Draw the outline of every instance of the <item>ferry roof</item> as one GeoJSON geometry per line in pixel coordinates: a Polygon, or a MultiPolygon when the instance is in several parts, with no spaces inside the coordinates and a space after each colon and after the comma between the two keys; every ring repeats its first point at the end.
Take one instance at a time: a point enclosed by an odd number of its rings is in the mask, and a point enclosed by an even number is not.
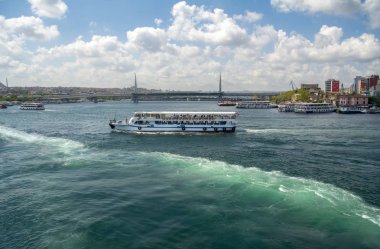
{"type": "Polygon", "coordinates": [[[175,111],[169,112],[171,111],[155,112],[148,112],[140,111],[138,112],[134,112],[134,114],[176,114],[181,115],[185,114],[196,115],[194,114],[199,115],[197,114],[202,115],[235,115],[238,113],[236,112],[181,112],[175,111]]]}

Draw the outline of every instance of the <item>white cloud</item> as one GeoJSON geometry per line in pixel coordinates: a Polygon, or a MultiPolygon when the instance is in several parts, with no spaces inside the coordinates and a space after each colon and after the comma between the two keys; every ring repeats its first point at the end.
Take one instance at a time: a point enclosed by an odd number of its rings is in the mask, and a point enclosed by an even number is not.
{"type": "MultiPolygon", "coordinates": [[[[188,5],[185,1],[173,5],[172,18],[167,28],[149,27],[139,27],[126,32],[126,38],[95,35],[88,40],[80,37],[70,43],[48,48],[41,48],[28,54],[29,60],[21,57],[26,52],[22,45],[27,41],[21,20],[8,23],[9,19],[0,16],[0,75],[7,75],[15,81],[31,84],[48,85],[112,87],[121,87],[133,85],[133,73],[137,72],[139,86],[149,88],[188,90],[217,90],[219,71],[223,74],[223,89],[227,91],[236,90],[282,90],[289,89],[289,81],[292,80],[296,83],[322,83],[329,78],[337,78],[346,83],[352,82],[355,75],[376,73],[380,64],[380,43],[375,35],[365,33],[355,37],[344,38],[342,27],[323,25],[311,40],[300,34],[287,32],[277,29],[271,25],[255,25],[248,30],[240,23],[220,9],[208,10],[204,6],[188,5]],[[18,57],[10,52],[18,50],[18,57]]],[[[50,30],[40,22],[41,26],[32,32],[40,34],[28,37],[39,37],[47,40],[49,35],[37,30],[50,30]]]]}
{"type": "Polygon", "coordinates": [[[316,47],[320,47],[321,48],[325,47],[329,45],[334,45],[339,43],[343,33],[342,29],[334,26],[335,27],[329,27],[325,25],[324,24],[317,35],[316,33],[315,39],[315,43],[316,47]]]}
{"type": "Polygon", "coordinates": [[[141,28],[136,28],[135,30],[127,32],[127,37],[129,42],[134,45],[141,48],[152,52],[156,52],[160,50],[165,43],[167,39],[167,36],[164,30],[160,29],[157,29],[149,27],[145,27],[141,28]]]}
{"type": "Polygon", "coordinates": [[[359,15],[363,14],[368,15],[371,28],[376,29],[380,28],[380,0],[367,0],[363,1],[359,0],[331,0],[327,1],[321,0],[271,0],[271,5],[279,11],[287,13],[288,12],[295,12],[318,13],[322,13],[334,15],[341,15],[346,16],[359,15]]]}
{"type": "Polygon", "coordinates": [[[186,41],[194,41],[207,43],[211,43],[215,45],[230,45],[234,46],[246,42],[248,38],[246,31],[237,24],[234,19],[225,14],[223,10],[215,8],[213,12],[205,10],[203,6],[199,7],[194,5],[190,6],[185,3],[187,2],[179,2],[173,6],[172,12],[173,22],[169,29],[170,38],[186,41]]]}
{"type": "Polygon", "coordinates": [[[156,18],[155,17],[154,22],[156,25],[156,26],[160,26],[162,24],[163,20],[158,18],[156,18]]]}
{"type": "Polygon", "coordinates": [[[375,29],[380,28],[380,1],[376,0],[366,0],[363,4],[363,6],[364,10],[368,13],[370,20],[370,24],[373,29],[375,29]]]}
{"type": "Polygon", "coordinates": [[[28,40],[37,41],[43,41],[50,40],[57,37],[59,34],[58,30],[56,26],[45,26],[40,18],[34,17],[27,17],[23,16],[18,18],[14,18],[6,19],[2,16],[0,16],[0,68],[7,69],[11,68],[16,69],[29,61],[32,56],[32,52],[25,50],[24,46],[28,40]]]}
{"type": "Polygon", "coordinates": [[[31,5],[32,12],[41,17],[56,18],[62,18],[66,12],[68,8],[66,4],[61,0],[28,0],[28,1],[31,5]]]}
{"type": "Polygon", "coordinates": [[[349,15],[359,10],[361,5],[360,0],[325,0],[327,1],[321,0],[271,0],[271,5],[281,12],[289,12],[294,11],[314,13],[320,12],[323,13],[342,15],[349,15]]]}
{"type": "Polygon", "coordinates": [[[6,19],[0,15],[0,24],[3,30],[10,35],[13,36],[21,37],[25,39],[36,40],[50,40],[57,37],[59,34],[59,32],[56,25],[50,26],[45,26],[40,18],[31,16],[27,17],[26,16],[22,16],[18,18],[14,18],[6,19]]]}
{"type": "Polygon", "coordinates": [[[263,15],[263,14],[255,12],[246,11],[245,15],[234,15],[233,19],[234,18],[236,20],[243,20],[249,22],[254,23],[262,19],[263,15]]]}

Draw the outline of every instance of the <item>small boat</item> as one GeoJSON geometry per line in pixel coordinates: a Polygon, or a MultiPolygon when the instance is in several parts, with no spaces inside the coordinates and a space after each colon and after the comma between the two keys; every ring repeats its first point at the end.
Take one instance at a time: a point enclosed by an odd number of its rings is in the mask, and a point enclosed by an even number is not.
{"type": "Polygon", "coordinates": [[[362,113],[369,114],[380,114],[380,108],[376,106],[374,106],[368,109],[364,109],[363,108],[362,113]]]}
{"type": "Polygon", "coordinates": [[[45,110],[44,104],[40,102],[35,102],[37,103],[25,103],[20,106],[20,110],[45,110]]]}
{"type": "Polygon", "coordinates": [[[339,107],[336,112],[340,114],[362,114],[364,113],[363,110],[356,107],[339,107]]]}
{"type": "Polygon", "coordinates": [[[135,112],[130,119],[120,120],[110,120],[109,125],[111,129],[134,132],[235,132],[237,124],[236,119],[239,113],[235,112],[135,112]]]}
{"type": "Polygon", "coordinates": [[[218,101],[218,106],[236,106],[237,102],[232,100],[221,100],[223,101],[218,101]]]}
{"type": "Polygon", "coordinates": [[[0,109],[6,109],[7,107],[7,105],[5,104],[0,104],[0,109]]]}

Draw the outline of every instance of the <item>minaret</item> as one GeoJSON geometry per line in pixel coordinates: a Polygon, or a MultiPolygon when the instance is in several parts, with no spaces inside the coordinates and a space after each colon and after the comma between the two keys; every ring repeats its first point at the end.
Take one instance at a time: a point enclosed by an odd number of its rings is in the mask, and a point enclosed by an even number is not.
{"type": "Polygon", "coordinates": [[[6,86],[8,89],[8,80],[6,76],[6,86]]]}

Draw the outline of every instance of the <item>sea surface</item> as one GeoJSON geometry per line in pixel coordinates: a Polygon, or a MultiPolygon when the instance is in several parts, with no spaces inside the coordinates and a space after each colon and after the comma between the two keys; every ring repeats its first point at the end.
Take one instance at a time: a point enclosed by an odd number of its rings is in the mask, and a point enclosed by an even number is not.
{"type": "Polygon", "coordinates": [[[214,102],[141,102],[137,104],[126,101],[113,102],[47,105],[45,111],[22,111],[16,106],[0,111],[0,248],[12,249],[33,248],[219,248],[380,248],[380,115],[305,114],[279,113],[276,109],[262,110],[239,110],[238,127],[234,134],[213,133],[147,134],[133,134],[111,131],[108,121],[114,117],[124,119],[135,111],[235,111],[235,107],[220,107],[214,102]]]}

